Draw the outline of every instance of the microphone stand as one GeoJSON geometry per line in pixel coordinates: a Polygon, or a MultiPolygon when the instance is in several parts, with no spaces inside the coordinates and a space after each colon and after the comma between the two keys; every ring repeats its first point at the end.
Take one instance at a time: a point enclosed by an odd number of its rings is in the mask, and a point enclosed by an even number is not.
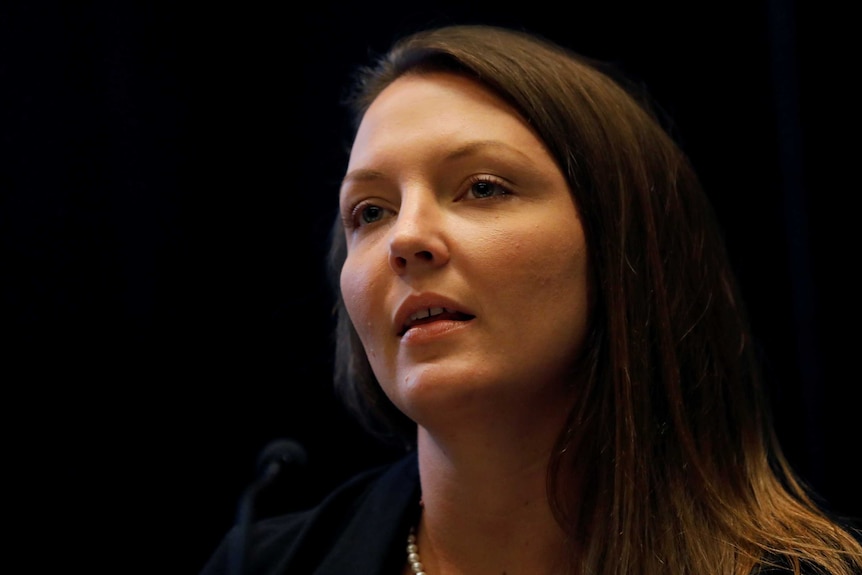
{"type": "Polygon", "coordinates": [[[248,552],[254,520],[255,503],[258,493],[273,481],[287,464],[305,465],[306,455],[304,448],[298,443],[292,440],[280,439],[271,442],[261,451],[257,466],[258,470],[257,477],[247,487],[242,494],[238,504],[236,520],[236,536],[233,541],[229,564],[229,575],[245,575],[249,556],[248,552]]]}

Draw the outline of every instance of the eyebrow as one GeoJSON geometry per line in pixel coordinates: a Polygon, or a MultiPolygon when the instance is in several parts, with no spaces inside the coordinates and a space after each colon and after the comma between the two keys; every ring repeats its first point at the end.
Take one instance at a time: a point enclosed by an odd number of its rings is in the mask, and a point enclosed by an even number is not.
{"type": "Polygon", "coordinates": [[[447,153],[443,160],[449,161],[476,154],[489,149],[504,150],[515,153],[530,161],[530,158],[522,151],[504,142],[497,140],[476,140],[464,144],[447,153]]]}
{"type": "Polygon", "coordinates": [[[373,181],[385,179],[385,174],[378,170],[362,168],[358,168],[347,173],[342,180],[341,185],[342,189],[348,183],[373,181]]]}
{"type": "MultiPolygon", "coordinates": [[[[468,142],[448,152],[442,159],[443,163],[478,154],[488,150],[501,150],[516,154],[531,163],[533,162],[530,157],[522,151],[499,140],[477,140],[468,142]]],[[[342,180],[341,185],[342,189],[347,183],[353,183],[375,181],[381,180],[386,178],[385,173],[378,170],[363,168],[358,168],[347,173],[342,180]]]]}

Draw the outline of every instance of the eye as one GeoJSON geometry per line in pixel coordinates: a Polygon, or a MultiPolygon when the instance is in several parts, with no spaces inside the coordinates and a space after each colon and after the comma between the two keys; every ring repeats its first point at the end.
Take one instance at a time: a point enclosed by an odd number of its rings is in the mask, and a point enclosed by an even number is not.
{"type": "Polygon", "coordinates": [[[358,204],[349,212],[349,217],[345,218],[345,226],[350,229],[358,228],[381,221],[392,211],[388,209],[365,201],[358,204]]]}
{"type": "Polygon", "coordinates": [[[357,216],[361,224],[372,223],[382,218],[384,214],[384,210],[379,206],[369,204],[361,207],[358,211],[357,216]]]}
{"type": "Polygon", "coordinates": [[[470,177],[469,186],[465,196],[471,196],[475,199],[480,199],[506,195],[511,193],[508,187],[505,186],[501,179],[487,175],[478,175],[470,177]]]}

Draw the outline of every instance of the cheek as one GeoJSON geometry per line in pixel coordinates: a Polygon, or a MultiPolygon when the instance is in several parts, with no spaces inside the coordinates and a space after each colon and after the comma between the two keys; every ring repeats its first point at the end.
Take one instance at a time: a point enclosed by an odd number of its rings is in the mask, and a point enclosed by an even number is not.
{"type": "Polygon", "coordinates": [[[501,269],[505,268],[508,275],[514,274],[523,275],[525,280],[529,279],[541,286],[560,284],[570,289],[587,274],[587,262],[588,256],[584,238],[578,221],[564,220],[565,224],[551,225],[537,225],[526,228],[511,236],[501,244],[506,246],[506,257],[501,259],[498,263],[501,269]]]}
{"type": "Polygon", "coordinates": [[[366,265],[358,265],[356,256],[348,256],[340,275],[340,287],[345,306],[356,331],[366,348],[370,345],[371,326],[380,323],[373,320],[372,312],[376,309],[381,309],[380,302],[375,299],[378,282],[372,268],[366,265]]]}
{"type": "Polygon", "coordinates": [[[366,294],[362,287],[365,282],[357,272],[354,265],[351,265],[351,261],[349,257],[343,265],[340,277],[340,287],[345,306],[352,322],[358,331],[363,322],[362,319],[363,299],[366,294]]]}
{"type": "Polygon", "coordinates": [[[390,323],[385,310],[385,287],[379,267],[367,266],[365,260],[347,257],[340,276],[340,285],[345,307],[374,373],[379,379],[387,370],[384,361],[388,354],[385,349],[387,330],[390,323]]]}
{"type": "Polygon", "coordinates": [[[535,229],[516,238],[511,238],[505,260],[500,266],[506,270],[499,272],[509,279],[501,286],[511,299],[516,299],[525,311],[529,310],[534,318],[555,318],[564,323],[579,325],[587,321],[590,308],[590,275],[586,245],[581,233],[572,233],[572,228],[567,226],[558,233],[535,229]]]}

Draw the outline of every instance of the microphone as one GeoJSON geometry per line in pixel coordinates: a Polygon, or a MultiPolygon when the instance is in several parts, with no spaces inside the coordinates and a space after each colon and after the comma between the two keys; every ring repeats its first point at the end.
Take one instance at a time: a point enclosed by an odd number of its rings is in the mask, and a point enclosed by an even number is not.
{"type": "Polygon", "coordinates": [[[248,562],[248,549],[254,516],[255,502],[258,493],[278,476],[283,469],[290,467],[305,467],[307,460],[306,451],[300,443],[290,439],[276,439],[267,444],[261,451],[257,458],[255,479],[247,486],[240,499],[237,510],[236,523],[236,536],[231,551],[229,574],[234,575],[244,575],[246,566],[248,562]]]}

